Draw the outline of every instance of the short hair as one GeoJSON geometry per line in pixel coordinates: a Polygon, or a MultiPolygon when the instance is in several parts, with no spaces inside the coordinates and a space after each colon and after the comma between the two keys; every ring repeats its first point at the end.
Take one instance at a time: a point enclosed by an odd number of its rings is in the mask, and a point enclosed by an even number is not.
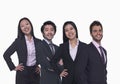
{"type": "Polygon", "coordinates": [[[43,31],[46,25],[52,25],[55,31],[56,34],[56,26],[54,22],[50,21],[46,21],[46,23],[45,21],[41,27],[41,31],[43,34],[43,31]]]}
{"type": "Polygon", "coordinates": [[[98,21],[96,20],[94,21],[90,24],[90,33],[92,33],[92,30],[93,26],[101,26],[102,30],[103,30],[102,24],[98,21]]]}

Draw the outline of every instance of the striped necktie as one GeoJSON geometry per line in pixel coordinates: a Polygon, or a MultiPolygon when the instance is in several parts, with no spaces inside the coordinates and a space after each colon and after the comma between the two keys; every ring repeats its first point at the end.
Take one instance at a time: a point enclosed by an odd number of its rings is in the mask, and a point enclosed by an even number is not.
{"type": "Polygon", "coordinates": [[[100,46],[99,47],[101,54],[101,58],[103,62],[104,63],[105,63],[104,54],[103,48],[100,46]]]}
{"type": "Polygon", "coordinates": [[[49,45],[50,48],[53,56],[55,53],[54,46],[52,43],[50,44],[49,45]]]}

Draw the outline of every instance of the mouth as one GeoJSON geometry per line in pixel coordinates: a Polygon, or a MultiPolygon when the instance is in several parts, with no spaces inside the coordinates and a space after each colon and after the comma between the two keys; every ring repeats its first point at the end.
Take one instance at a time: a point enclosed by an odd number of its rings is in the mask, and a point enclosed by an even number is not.
{"type": "Polygon", "coordinates": [[[25,28],[24,31],[27,32],[30,30],[27,28],[25,28]]]}
{"type": "Polygon", "coordinates": [[[71,37],[75,34],[71,33],[67,35],[69,36],[70,37],[71,37]]]}

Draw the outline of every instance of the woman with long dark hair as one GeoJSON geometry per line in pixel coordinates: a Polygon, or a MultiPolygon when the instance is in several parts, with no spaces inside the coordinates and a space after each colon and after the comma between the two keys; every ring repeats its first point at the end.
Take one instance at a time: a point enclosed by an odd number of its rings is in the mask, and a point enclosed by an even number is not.
{"type": "Polygon", "coordinates": [[[14,42],[13,42],[5,52],[4,55],[3,55],[6,62],[8,66],[11,71],[14,70],[16,71],[16,84],[39,84],[40,76],[39,71],[40,73],[40,67],[39,69],[37,61],[36,59],[39,52],[38,53],[37,45],[40,44],[41,41],[34,36],[33,27],[31,22],[28,18],[24,17],[25,18],[21,18],[18,24],[18,35],[14,42]],[[16,53],[14,52],[17,52],[18,58],[18,63],[19,63],[16,67],[12,60],[11,58],[12,54],[16,53]]]}
{"type": "Polygon", "coordinates": [[[58,72],[62,78],[62,84],[87,84],[87,83],[86,79],[87,81],[85,70],[86,70],[87,60],[87,54],[85,53],[86,49],[86,47],[87,45],[79,40],[78,37],[78,33],[77,28],[74,22],[70,21],[66,21],[63,26],[63,42],[60,46],[58,50],[53,58],[51,63],[54,68],[54,70],[58,72]],[[63,59],[63,63],[64,69],[62,70],[59,69],[56,64],[57,63],[59,59],[63,58],[61,59],[63,59]]]}

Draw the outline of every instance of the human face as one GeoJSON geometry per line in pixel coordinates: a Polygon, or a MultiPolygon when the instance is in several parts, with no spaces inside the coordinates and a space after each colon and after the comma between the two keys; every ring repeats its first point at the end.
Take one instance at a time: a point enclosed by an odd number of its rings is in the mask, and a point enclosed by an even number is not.
{"type": "Polygon", "coordinates": [[[70,40],[76,39],[76,31],[74,27],[70,24],[67,24],[64,29],[65,29],[65,33],[66,37],[70,40]]]}
{"type": "Polygon", "coordinates": [[[43,33],[43,37],[48,40],[51,41],[53,38],[55,34],[55,31],[52,25],[45,25],[44,28],[43,33]]]}
{"type": "Polygon", "coordinates": [[[22,32],[26,35],[30,35],[31,31],[31,26],[28,20],[22,20],[20,23],[20,27],[22,32]]]}
{"type": "Polygon", "coordinates": [[[101,40],[103,36],[103,30],[102,30],[101,26],[94,26],[92,27],[92,31],[91,35],[93,39],[94,40],[99,43],[100,43],[101,40]]]}

